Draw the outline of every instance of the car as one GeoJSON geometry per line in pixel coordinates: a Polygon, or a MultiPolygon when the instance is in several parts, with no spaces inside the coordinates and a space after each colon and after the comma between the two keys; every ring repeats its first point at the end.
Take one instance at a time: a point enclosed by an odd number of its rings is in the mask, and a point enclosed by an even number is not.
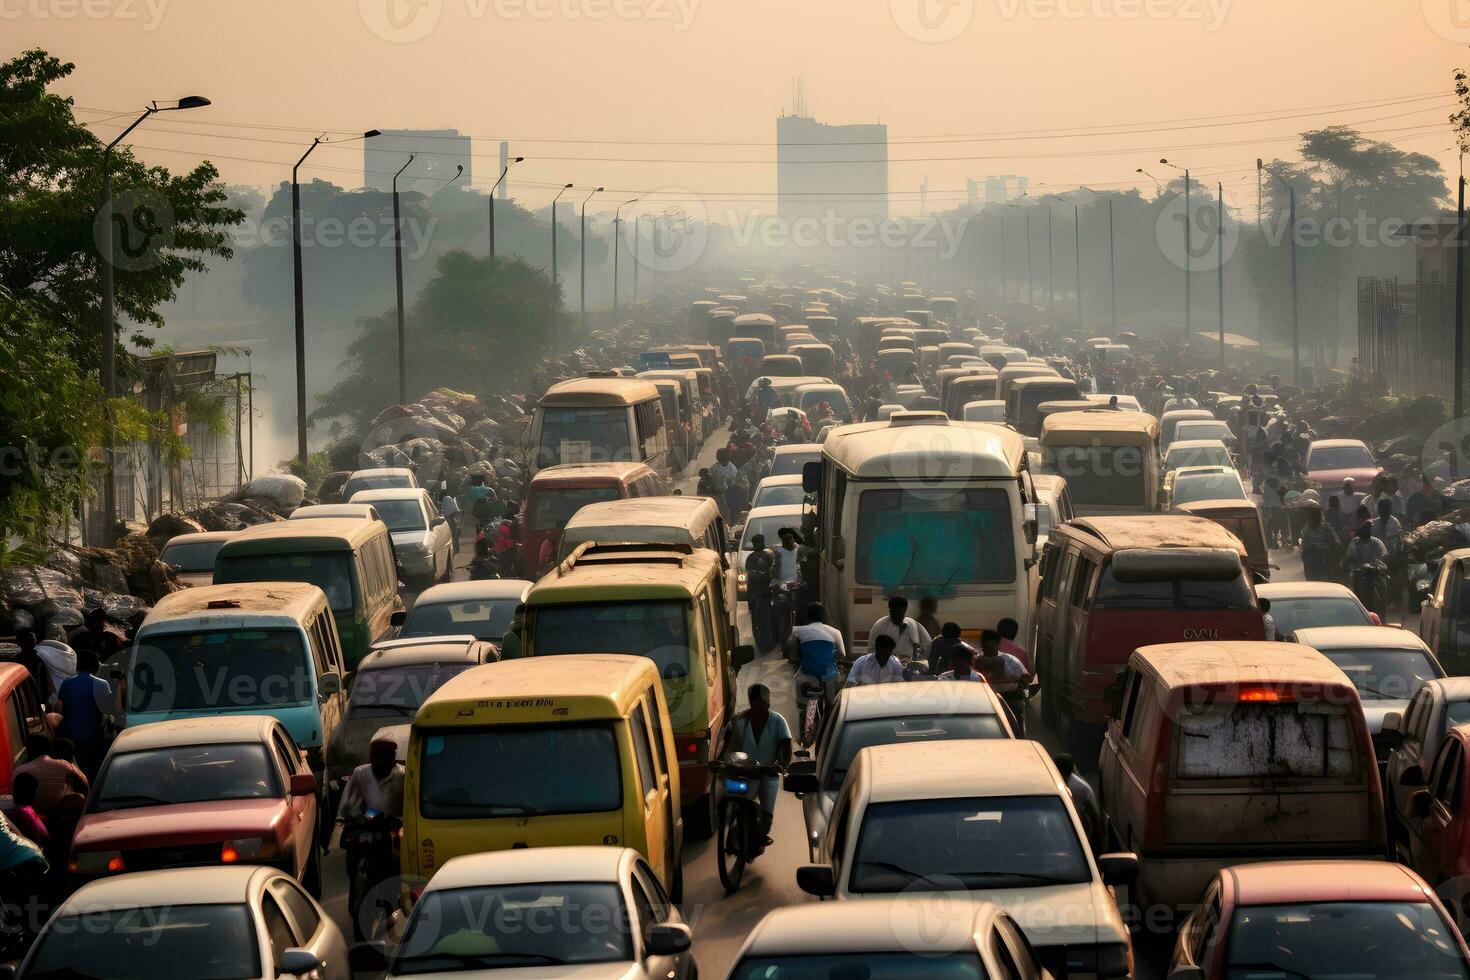
{"type": "Polygon", "coordinates": [[[1130,395],[1102,393],[1084,394],[1083,399],[1104,407],[1110,407],[1116,398],[1116,410],[1142,412],[1143,408],[1137,397],[1130,395]]]}
{"type": "Polygon", "coordinates": [[[390,531],[395,556],[405,578],[424,587],[449,579],[453,574],[454,554],[453,535],[446,520],[428,491],[421,488],[389,488],[357,491],[350,499],[349,503],[373,505],[390,531]]]}
{"type": "Polygon", "coordinates": [[[1470,952],[1433,890],[1413,870],[1387,862],[1310,860],[1268,862],[1224,867],[1218,872],[1179,931],[1168,976],[1172,980],[1200,980],[1217,977],[1303,978],[1307,977],[1456,978],[1470,977],[1470,952]]]}
{"type": "Polygon", "coordinates": [[[1394,713],[1385,717],[1382,731],[1397,732],[1397,744],[1390,753],[1384,780],[1385,811],[1389,816],[1391,832],[1398,830],[1392,822],[1404,818],[1403,807],[1411,793],[1403,788],[1403,775],[1410,767],[1418,765],[1423,774],[1429,773],[1442,742],[1452,728],[1470,722],[1470,677],[1446,677],[1428,681],[1422,685],[1402,714],[1394,713]]]}
{"type": "Polygon", "coordinates": [[[1184,420],[1176,425],[1175,436],[1176,441],[1217,440],[1233,450],[1238,440],[1226,421],[1215,419],[1184,420]]]}
{"type": "Polygon", "coordinates": [[[800,443],[775,447],[767,476],[800,475],[806,463],[821,459],[822,445],[817,443],[800,443]]]}
{"type": "Polygon", "coordinates": [[[296,508],[287,519],[294,520],[306,520],[318,518],[327,518],[369,520],[383,520],[376,508],[369,504],[340,503],[307,505],[296,508]]]}
{"type": "Polygon", "coordinates": [[[1394,846],[1397,859],[1415,870],[1437,889],[1439,897],[1450,903],[1461,925],[1470,923],[1470,724],[1455,726],[1445,735],[1428,770],[1414,763],[1401,774],[1399,788],[1406,796],[1398,818],[1400,824],[1394,846]]]}
{"type": "Polygon", "coordinates": [[[1256,591],[1258,598],[1269,600],[1278,639],[1290,639],[1297,630],[1316,627],[1379,625],[1376,615],[1368,610],[1350,589],[1339,583],[1316,581],[1296,581],[1257,584],[1256,591]]]}
{"type": "Polygon", "coordinates": [[[1108,977],[1128,977],[1132,961],[1130,937],[1109,887],[1131,881],[1139,863],[1135,854],[1104,854],[1094,859],[1069,791],[1043,746],[1030,740],[964,739],[943,743],[876,745],[859,750],[838,798],[815,863],[798,868],[797,885],[810,894],[844,901],[910,899],[960,892],[992,902],[1013,915],[1047,968],[1059,974],[1085,973],[1108,977]]]}
{"type": "Polygon", "coordinates": [[[452,858],[439,868],[415,903],[391,958],[380,944],[355,949],[352,965],[358,970],[386,970],[386,977],[425,977],[500,974],[554,976],[616,977],[627,980],[687,980],[696,976],[690,929],[646,862],[632,848],[609,846],[553,846],[468,854],[452,858]]]}
{"type": "Polygon", "coordinates": [[[414,471],[405,467],[376,467],[353,471],[337,493],[334,503],[351,502],[354,495],[364,490],[417,488],[419,485],[414,471]]]}
{"type": "Polygon", "coordinates": [[[524,601],[532,582],[518,579],[495,579],[441,584],[422,591],[404,616],[397,633],[397,638],[414,638],[466,634],[498,644],[509,627],[516,606],[524,601]]]}
{"type": "Polygon", "coordinates": [[[389,640],[374,644],[351,677],[346,710],[327,748],[328,767],[326,774],[331,800],[335,802],[355,767],[368,761],[370,744],[378,728],[392,721],[411,722],[422,702],[445,682],[472,666],[499,660],[495,645],[469,635],[389,640]]]}
{"type": "Polygon", "coordinates": [[[799,473],[779,476],[769,476],[759,482],[752,496],[750,505],[751,509],[768,506],[799,506],[809,502],[809,498],[803,487],[802,477],[799,473]]]}
{"type": "Polygon", "coordinates": [[[1217,439],[1192,439],[1176,438],[1170,445],[1163,457],[1162,466],[1165,473],[1186,467],[1211,467],[1234,468],[1234,463],[1229,450],[1223,442],[1217,439]]]}
{"type": "Polygon", "coordinates": [[[746,585],[745,561],[753,551],[752,539],[757,534],[763,534],[767,548],[779,546],[778,530],[783,527],[801,528],[804,509],[800,504],[752,508],[747,514],[739,535],[735,556],[738,598],[743,599],[747,598],[746,585]]]}
{"type": "MultiPolygon", "coordinates": [[[[1413,632],[1395,627],[1365,626],[1339,626],[1296,630],[1297,641],[1322,653],[1345,673],[1357,688],[1370,734],[1377,736],[1388,714],[1402,714],[1420,687],[1427,681],[1445,676],[1445,671],[1425,644],[1413,632]]],[[[1386,762],[1388,750],[1380,743],[1378,749],[1380,763],[1386,762]]]]}
{"type": "Polygon", "coordinates": [[[970,980],[1011,978],[1033,980],[1053,980],[1013,918],[993,903],[947,898],[943,900],[912,899],[899,902],[824,903],[789,906],[768,912],[748,935],[726,977],[730,980],[807,980],[811,978],[888,978],[928,976],[970,980]]]}
{"type": "Polygon", "coordinates": [[[228,531],[207,531],[176,535],[168,540],[159,556],[161,561],[175,570],[179,584],[186,587],[205,586],[213,583],[215,559],[220,547],[238,532],[228,531]]]}
{"type": "Polygon", "coordinates": [[[1232,468],[1221,466],[1187,466],[1172,471],[1166,476],[1164,485],[1165,509],[1184,503],[1203,500],[1249,500],[1239,473],[1232,468]]]}
{"type": "Polygon", "coordinates": [[[183,866],[217,868],[239,863],[269,864],[299,880],[316,895],[321,887],[318,842],[318,783],[296,743],[278,719],[262,715],[217,715],[209,717],[163,721],[124,730],[112,744],[92,785],[70,846],[69,871],[82,880],[134,871],[183,866]]]}
{"type": "Polygon", "coordinates": [[[347,941],[324,909],[287,874],[265,866],[240,865],[229,867],[168,869],[125,874],[85,883],[55,909],[20,966],[0,968],[0,977],[30,978],[93,977],[114,980],[144,980],[174,976],[267,980],[288,976],[350,980],[347,941]]]}
{"type": "Polygon", "coordinates": [[[1305,462],[1308,484],[1324,490],[1334,491],[1342,487],[1345,480],[1351,479],[1360,492],[1366,492],[1373,479],[1383,470],[1375,461],[1372,452],[1363,441],[1352,439],[1326,439],[1311,441],[1305,462]]]}
{"type": "Polygon", "coordinates": [[[913,682],[896,687],[872,685],[844,688],[826,718],[814,747],[815,753],[798,752],[785,781],[786,790],[801,793],[810,855],[814,861],[821,840],[825,835],[833,807],[857,751],[871,745],[932,742],[964,738],[1015,738],[1005,705],[989,684],[951,684],[945,681],[913,682]]]}

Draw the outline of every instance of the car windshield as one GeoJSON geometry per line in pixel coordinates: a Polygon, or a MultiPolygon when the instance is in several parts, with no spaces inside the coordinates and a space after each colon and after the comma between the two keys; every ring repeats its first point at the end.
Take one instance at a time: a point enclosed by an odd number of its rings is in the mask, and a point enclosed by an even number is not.
{"type": "Polygon", "coordinates": [[[810,414],[814,413],[823,402],[827,402],[830,406],[834,415],[840,417],[846,416],[849,412],[845,393],[840,390],[801,392],[798,407],[810,414]]]}
{"type": "Polygon", "coordinates": [[[820,452],[808,451],[802,451],[775,455],[771,469],[768,475],[775,476],[800,474],[806,463],[820,460],[820,452]]]}
{"type": "Polygon", "coordinates": [[[1048,795],[934,799],[872,804],[865,810],[849,876],[848,890],[857,894],[894,893],[906,890],[958,891],[1081,883],[1092,879],[1070,812],[1060,797],[1048,795]]]}
{"type": "Polygon", "coordinates": [[[1454,930],[1428,902],[1326,902],[1322,903],[1242,907],[1236,911],[1229,930],[1224,976],[1233,980],[1255,980],[1259,978],[1358,977],[1379,980],[1462,980],[1470,976],[1454,930]]]}
{"type": "Polygon", "coordinates": [[[1239,475],[1233,471],[1215,474],[1184,474],[1175,479],[1170,501],[1175,505],[1202,500],[1229,499],[1248,499],[1239,475]]]}
{"type": "Polygon", "coordinates": [[[752,542],[756,535],[763,535],[766,547],[777,547],[780,543],[778,531],[783,527],[799,528],[802,520],[802,515],[798,513],[767,515],[749,519],[744,526],[741,537],[741,551],[750,552],[754,550],[752,542]]]}
{"type": "Polygon", "coordinates": [[[1353,682],[1363,700],[1406,700],[1412,697],[1422,684],[1443,674],[1423,651],[1411,649],[1359,649],[1325,649],[1320,651],[1336,664],[1353,682]]]}
{"type": "Polygon", "coordinates": [[[166,545],[161,555],[161,559],[165,564],[174,565],[187,572],[199,572],[212,571],[217,553],[226,542],[222,540],[213,541],[174,543],[166,545]]]}
{"type": "Polygon", "coordinates": [[[402,665],[359,671],[353,677],[349,700],[348,717],[352,719],[396,716],[410,720],[427,697],[450,679],[474,665],[468,662],[402,665]]]}
{"type": "Polygon", "coordinates": [[[855,582],[880,585],[887,594],[909,589],[923,589],[942,596],[953,586],[983,583],[1006,583],[1016,580],[1016,567],[1012,512],[1007,490],[983,488],[944,489],[867,489],[860,494],[855,559],[855,582]]]}
{"type": "Polygon", "coordinates": [[[830,749],[832,761],[827,774],[825,788],[834,791],[840,790],[853,759],[861,748],[870,746],[961,739],[996,739],[1009,737],[1000,720],[995,714],[968,714],[936,713],[931,714],[849,721],[840,727],[835,747],[830,749]]]}
{"type": "Polygon", "coordinates": [[[280,795],[277,775],[264,746],[256,742],[184,746],[115,754],[108,761],[91,796],[89,811],[95,813],[139,807],[193,803],[208,801],[270,798],[280,795]]]}
{"type": "Polygon", "coordinates": [[[543,531],[561,527],[582,507],[592,503],[615,500],[619,499],[619,490],[614,487],[592,487],[582,488],[542,487],[533,490],[529,526],[531,530],[543,531]]]}
{"type": "Polygon", "coordinates": [[[1340,597],[1305,597],[1294,599],[1272,599],[1270,609],[1278,634],[1287,635],[1301,629],[1323,626],[1344,626],[1371,625],[1372,621],[1363,606],[1356,598],[1340,597]]]}
{"type": "Polygon", "coordinates": [[[402,638],[468,634],[479,638],[499,642],[509,626],[520,597],[511,596],[506,598],[422,603],[415,603],[398,634],[402,638]]]}
{"type": "Polygon", "coordinates": [[[290,629],[225,629],[194,632],[150,633],[141,638],[129,665],[128,710],[134,712],[167,711],[234,711],[255,706],[269,707],[312,702],[314,694],[314,677],[298,631],[290,629]]]}
{"type": "Polygon", "coordinates": [[[322,552],[226,555],[218,562],[215,584],[282,581],[301,582],[317,585],[325,594],[332,610],[349,610],[354,606],[354,588],[351,552],[339,552],[322,552]]]}
{"type": "Polygon", "coordinates": [[[789,484],[766,485],[758,488],[755,496],[751,503],[751,508],[767,506],[795,506],[804,504],[808,498],[801,484],[789,484]]]}
{"type": "Polygon", "coordinates": [[[1075,506],[1143,506],[1147,503],[1146,481],[1154,478],[1146,468],[1147,458],[1144,449],[1134,446],[1095,445],[1047,447],[1048,471],[1065,478],[1075,506]]]}
{"type": "Polygon", "coordinates": [[[1233,465],[1228,452],[1223,446],[1191,447],[1182,447],[1176,444],[1167,453],[1165,464],[1166,471],[1188,466],[1220,466],[1229,467],[1233,465]]]}
{"type": "Polygon", "coordinates": [[[541,466],[562,463],[604,462],[633,459],[628,422],[627,407],[611,408],[543,408],[540,448],[541,466]]]}
{"type": "Polygon", "coordinates": [[[391,474],[378,474],[353,477],[347,481],[342,490],[341,494],[342,500],[349,500],[353,494],[366,490],[408,488],[414,485],[413,478],[407,475],[391,474]]]}
{"type": "Polygon", "coordinates": [[[561,726],[523,726],[430,730],[422,736],[419,761],[421,814],[428,819],[475,819],[618,811],[622,805],[622,781],[617,742],[611,722],[561,726]]]}
{"type": "Polygon", "coordinates": [[[256,926],[244,904],[148,906],[119,909],[88,909],[78,914],[59,916],[49,923],[26,967],[26,980],[149,980],[178,975],[183,963],[191,980],[248,980],[261,976],[256,926]]]}
{"type": "Polygon", "coordinates": [[[1095,610],[1183,609],[1188,610],[1254,610],[1258,606],[1243,572],[1235,578],[1224,580],[1174,578],[1156,581],[1133,581],[1119,582],[1111,564],[1105,566],[1099,580],[1093,604],[1095,610]]]}
{"type": "Polygon", "coordinates": [[[751,956],[741,961],[731,975],[731,980],[831,980],[835,978],[861,978],[865,980],[907,980],[921,976],[929,980],[988,980],[990,975],[976,953],[941,954],[918,950],[903,952],[869,952],[771,956],[751,956]]]}
{"type": "Polygon", "coordinates": [[[536,656],[593,653],[628,654],[652,659],[664,678],[687,677],[689,666],[689,641],[687,623],[688,600],[663,600],[557,604],[536,607],[534,613],[534,651],[536,656]]]}
{"type": "Polygon", "coordinates": [[[1306,468],[1310,470],[1332,470],[1341,469],[1372,468],[1376,465],[1370,451],[1362,446],[1343,446],[1339,447],[1311,447],[1306,468]]]}
{"type": "Polygon", "coordinates": [[[391,532],[414,531],[424,531],[427,525],[422,503],[417,499],[400,499],[398,500],[376,500],[371,503],[391,532]]]}

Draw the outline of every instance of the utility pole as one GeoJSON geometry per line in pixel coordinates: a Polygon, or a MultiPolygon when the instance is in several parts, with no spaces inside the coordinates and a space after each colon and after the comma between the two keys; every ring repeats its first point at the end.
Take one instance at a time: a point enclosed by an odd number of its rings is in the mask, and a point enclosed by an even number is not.
{"type": "Polygon", "coordinates": [[[637,202],[636,198],[624,202],[616,208],[613,226],[613,320],[615,325],[618,319],[619,297],[619,259],[621,235],[621,209],[637,202]]]}
{"type": "Polygon", "coordinates": [[[1465,197],[1466,181],[1463,171],[1459,176],[1458,187],[1457,224],[1454,238],[1456,275],[1455,284],[1454,361],[1453,401],[1455,418],[1461,418],[1464,414],[1465,366],[1465,338],[1464,334],[1465,300],[1465,197]]]}
{"type": "Polygon", "coordinates": [[[635,215],[635,232],[633,246],[633,268],[632,297],[634,302],[638,302],[639,290],[638,286],[639,280],[639,244],[641,236],[641,215],[635,215]]]}
{"type": "Polygon", "coordinates": [[[1110,300],[1111,312],[1111,330],[1116,337],[1117,325],[1115,247],[1113,201],[1110,197],[1108,203],[1109,233],[1110,300]]]}
{"type": "Polygon", "coordinates": [[[505,163],[499,177],[490,190],[488,202],[488,254],[492,259],[496,257],[495,208],[495,200],[497,191],[505,180],[511,166],[524,160],[524,156],[518,156],[505,163]]]}
{"type": "Polygon", "coordinates": [[[585,336],[587,332],[586,285],[586,205],[595,194],[603,190],[603,186],[597,186],[581,204],[579,233],[580,247],[580,316],[579,320],[581,333],[585,336]]]}
{"type": "Polygon", "coordinates": [[[1192,217],[1190,209],[1190,169],[1171,164],[1167,158],[1161,158],[1159,163],[1183,171],[1184,177],[1184,278],[1185,346],[1191,342],[1192,333],[1191,320],[1192,313],[1191,296],[1191,267],[1192,249],[1191,233],[1192,217]]]}
{"type": "Polygon", "coordinates": [[[397,184],[398,178],[411,164],[415,158],[415,154],[410,154],[408,160],[395,174],[392,180],[392,192],[394,235],[394,246],[398,356],[398,404],[407,404],[405,327],[405,320],[402,266],[400,214],[400,199],[397,184]]]}
{"type": "Polygon", "coordinates": [[[1217,278],[1219,323],[1220,368],[1223,372],[1226,365],[1224,270],[1224,262],[1225,258],[1223,250],[1224,232],[1223,183],[1217,182],[1217,278]]]}

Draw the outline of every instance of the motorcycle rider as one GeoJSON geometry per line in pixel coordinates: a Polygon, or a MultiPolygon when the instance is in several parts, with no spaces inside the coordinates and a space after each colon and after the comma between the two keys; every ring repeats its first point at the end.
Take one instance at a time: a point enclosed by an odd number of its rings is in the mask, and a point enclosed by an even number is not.
{"type": "MultiPolygon", "coordinates": [[[[369,762],[356,767],[347,781],[342,794],[336,821],[343,826],[341,845],[345,853],[348,879],[354,881],[359,862],[368,856],[359,852],[350,828],[364,820],[369,810],[379,814],[390,826],[395,821],[402,822],[405,768],[396,761],[397,745],[391,738],[379,737],[372,741],[369,752],[369,762]]],[[[370,881],[369,888],[376,883],[370,881]]]]}
{"type": "Polygon", "coordinates": [[[1383,598],[1387,565],[1388,553],[1383,541],[1373,535],[1372,523],[1363,523],[1345,550],[1344,560],[1349,566],[1353,590],[1368,609],[1382,618],[1385,614],[1383,598]]]}
{"type": "Polygon", "coordinates": [[[825,607],[819,602],[812,602],[807,607],[807,623],[794,627],[788,643],[799,656],[799,664],[795,679],[798,717],[804,714],[806,703],[804,688],[808,684],[820,687],[828,703],[835,699],[838,676],[836,662],[846,657],[844,641],[841,632],[825,622],[825,607]]]}
{"type": "MultiPolygon", "coordinates": [[[[765,685],[757,683],[748,688],[749,708],[733,720],[727,751],[745,753],[753,763],[785,769],[789,765],[792,751],[792,739],[789,727],[781,714],[771,710],[769,689],[765,685]]],[[[770,836],[779,784],[776,776],[767,776],[761,780],[762,834],[766,848],[772,844],[770,836]]]]}

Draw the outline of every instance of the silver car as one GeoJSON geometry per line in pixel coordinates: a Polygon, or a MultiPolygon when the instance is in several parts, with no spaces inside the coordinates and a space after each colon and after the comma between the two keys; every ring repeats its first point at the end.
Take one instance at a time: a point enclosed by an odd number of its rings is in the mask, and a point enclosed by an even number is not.
{"type": "Polygon", "coordinates": [[[408,584],[424,587],[452,578],[454,555],[454,541],[448,522],[427,490],[422,488],[392,488],[360,491],[352,496],[350,503],[372,505],[389,528],[395,554],[408,584]]]}

